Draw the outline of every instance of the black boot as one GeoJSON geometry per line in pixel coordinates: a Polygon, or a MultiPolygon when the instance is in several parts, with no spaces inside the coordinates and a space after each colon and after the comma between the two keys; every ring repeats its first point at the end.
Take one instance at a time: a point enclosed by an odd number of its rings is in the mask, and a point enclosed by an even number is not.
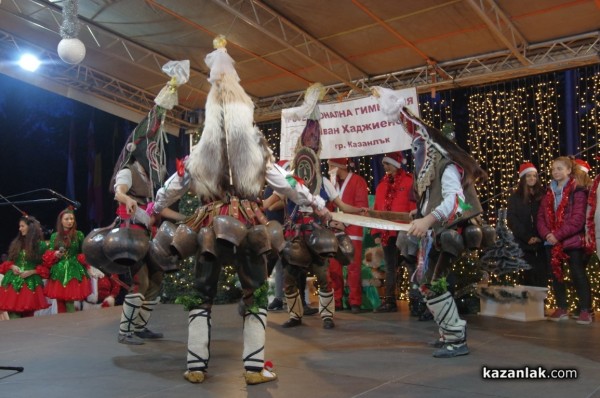
{"type": "Polygon", "coordinates": [[[399,311],[398,310],[396,302],[396,298],[393,296],[386,296],[382,304],[377,308],[373,310],[376,313],[395,312],[399,311]]]}

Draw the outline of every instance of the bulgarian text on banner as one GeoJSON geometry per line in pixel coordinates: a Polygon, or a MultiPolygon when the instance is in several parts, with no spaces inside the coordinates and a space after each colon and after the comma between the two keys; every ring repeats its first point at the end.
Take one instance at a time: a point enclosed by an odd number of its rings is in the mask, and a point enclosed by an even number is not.
{"type": "MultiPolygon", "coordinates": [[[[370,96],[364,98],[338,103],[319,104],[319,109],[321,116],[320,123],[323,133],[321,137],[322,144],[321,159],[364,156],[410,149],[411,139],[398,121],[388,121],[386,116],[379,110],[379,106],[374,97],[370,96]]],[[[288,160],[293,158],[296,143],[306,123],[306,120],[289,121],[289,116],[296,107],[282,110],[280,158],[288,160]]],[[[416,88],[398,90],[400,96],[406,99],[407,107],[415,114],[419,115],[416,88]]]]}

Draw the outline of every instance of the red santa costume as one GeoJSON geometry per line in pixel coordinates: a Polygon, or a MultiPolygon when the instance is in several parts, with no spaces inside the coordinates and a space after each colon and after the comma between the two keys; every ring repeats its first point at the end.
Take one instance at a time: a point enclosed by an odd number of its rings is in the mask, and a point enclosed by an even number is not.
{"type": "MultiPolygon", "coordinates": [[[[412,194],[413,176],[402,169],[400,164],[404,163],[402,154],[399,151],[394,153],[386,154],[382,160],[386,173],[377,186],[375,197],[374,210],[383,211],[403,212],[407,213],[416,208],[416,203],[412,194]]],[[[381,306],[374,310],[377,312],[393,312],[397,311],[396,278],[396,272],[399,261],[399,251],[396,245],[396,238],[399,232],[387,230],[372,229],[370,234],[380,237],[384,255],[386,273],[385,282],[385,299],[381,306]]]]}
{"type": "Polygon", "coordinates": [[[82,303],[82,309],[84,310],[111,307],[115,305],[115,300],[120,291],[122,283],[117,274],[105,274],[95,268],[91,267],[88,271],[91,277],[92,292],[82,303]]]}
{"type": "MultiPolygon", "coordinates": [[[[362,253],[363,228],[358,226],[351,225],[345,228],[345,233],[351,238],[354,248],[354,260],[348,265],[347,274],[347,284],[349,288],[349,303],[353,312],[358,312],[362,303],[362,282],[361,275],[362,253]]],[[[360,208],[368,208],[368,189],[366,181],[360,176],[348,171],[344,179],[337,178],[333,179],[338,190],[341,200],[346,204],[360,208]]],[[[344,288],[344,284],[342,266],[336,259],[330,259],[329,274],[334,292],[336,309],[342,309],[342,300],[344,288]]],[[[330,167],[337,168],[344,171],[348,170],[348,158],[343,158],[339,159],[330,159],[328,163],[330,167]]]]}

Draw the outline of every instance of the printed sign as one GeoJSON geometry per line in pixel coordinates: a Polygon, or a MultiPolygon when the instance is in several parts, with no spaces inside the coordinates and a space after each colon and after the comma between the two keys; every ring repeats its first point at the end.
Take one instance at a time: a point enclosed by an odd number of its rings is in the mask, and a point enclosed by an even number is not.
{"type": "MultiPolygon", "coordinates": [[[[410,149],[411,140],[399,121],[388,121],[385,115],[379,110],[379,105],[373,96],[344,102],[318,105],[321,113],[320,123],[322,130],[321,140],[322,144],[321,159],[364,156],[410,149]]],[[[292,160],[297,141],[305,126],[306,120],[291,121],[287,117],[297,108],[289,108],[282,111],[280,158],[284,160],[292,160]]],[[[414,114],[419,115],[416,88],[397,90],[401,97],[406,98],[407,106],[414,114]]]]}

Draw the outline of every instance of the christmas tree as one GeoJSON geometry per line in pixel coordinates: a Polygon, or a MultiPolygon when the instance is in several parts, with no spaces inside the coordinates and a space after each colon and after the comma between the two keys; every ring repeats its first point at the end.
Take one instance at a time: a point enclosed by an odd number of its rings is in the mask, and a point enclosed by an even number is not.
{"type": "Polygon", "coordinates": [[[532,267],[523,260],[523,252],[515,240],[512,232],[508,227],[506,219],[507,212],[506,209],[499,209],[499,214],[496,229],[497,239],[494,246],[484,251],[479,261],[479,265],[481,269],[498,278],[506,277],[521,270],[527,270],[532,267]]]}

